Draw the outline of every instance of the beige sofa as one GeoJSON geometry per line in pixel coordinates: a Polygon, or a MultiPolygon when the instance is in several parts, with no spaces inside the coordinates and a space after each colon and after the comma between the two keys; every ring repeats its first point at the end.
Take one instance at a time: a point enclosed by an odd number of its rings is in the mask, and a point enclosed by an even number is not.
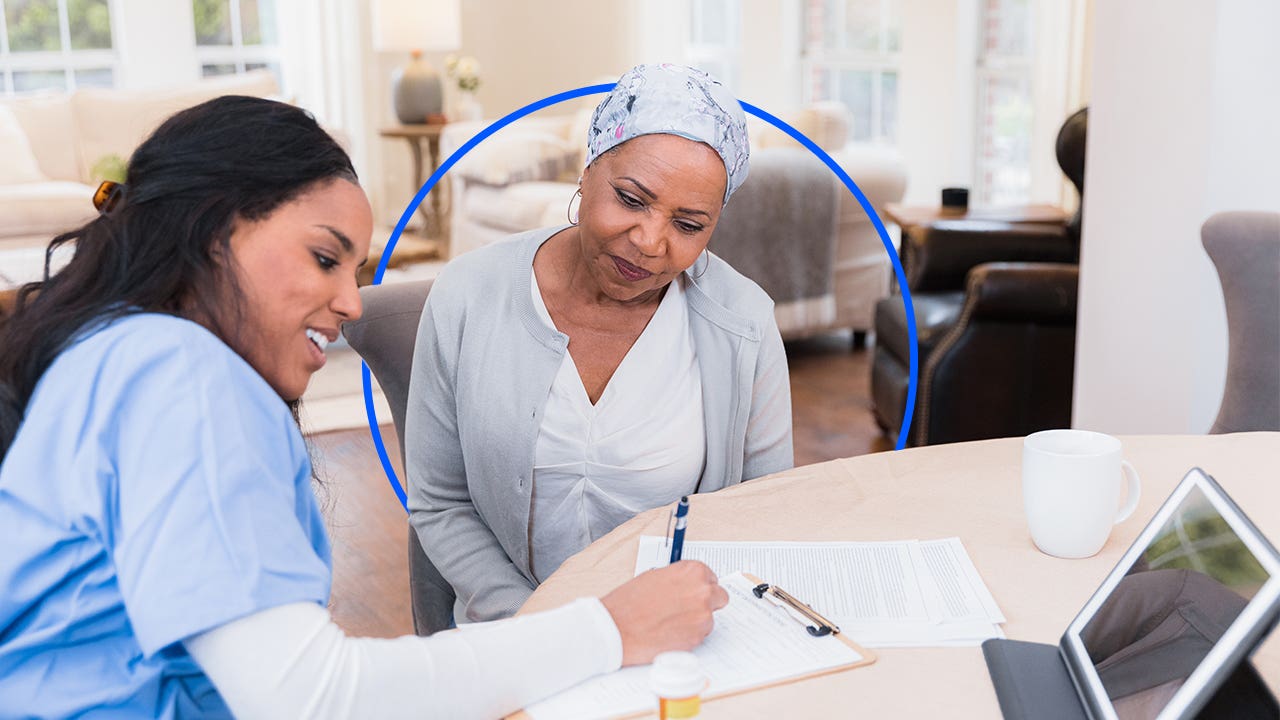
{"type": "MultiPolygon", "coordinates": [[[[451,201],[450,256],[455,256],[520,231],[566,223],[567,207],[585,158],[585,142],[591,109],[600,98],[585,98],[572,114],[534,114],[502,129],[463,157],[448,174],[451,201]]],[[[835,254],[833,271],[834,303],[779,306],[777,318],[784,337],[794,338],[839,328],[864,332],[872,328],[875,302],[890,293],[891,262],[871,221],[851,193],[841,192],[837,207],[835,254]]],[[[904,164],[895,150],[848,142],[848,114],[840,104],[822,102],[782,117],[834,157],[874,205],[902,200],[906,181],[904,164]]],[[[445,159],[488,125],[486,121],[450,123],[442,134],[441,153],[445,159]]],[[[774,126],[749,117],[752,150],[799,145],[774,126]]]]}
{"type": "Polygon", "coordinates": [[[114,155],[125,161],[139,142],[173,112],[221,95],[234,94],[268,97],[279,93],[273,76],[267,71],[209,79],[173,90],[133,91],[86,89],[70,94],[46,94],[0,100],[0,158],[7,158],[11,166],[0,171],[0,251],[42,247],[56,234],[71,229],[93,217],[92,194],[101,179],[93,176],[94,167],[104,158],[114,155]],[[15,166],[33,158],[35,170],[15,166]]]}

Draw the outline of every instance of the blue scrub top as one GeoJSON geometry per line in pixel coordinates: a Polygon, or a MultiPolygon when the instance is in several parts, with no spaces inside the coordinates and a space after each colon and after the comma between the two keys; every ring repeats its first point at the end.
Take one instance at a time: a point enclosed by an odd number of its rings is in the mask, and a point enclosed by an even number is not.
{"type": "Polygon", "coordinates": [[[253,612],[292,602],[328,603],[331,575],[330,549],[313,489],[305,444],[286,404],[242,358],[200,325],[166,315],[136,314],[91,330],[58,357],[38,383],[14,443],[0,466],[0,716],[221,717],[231,713],[180,641],[253,612]]]}

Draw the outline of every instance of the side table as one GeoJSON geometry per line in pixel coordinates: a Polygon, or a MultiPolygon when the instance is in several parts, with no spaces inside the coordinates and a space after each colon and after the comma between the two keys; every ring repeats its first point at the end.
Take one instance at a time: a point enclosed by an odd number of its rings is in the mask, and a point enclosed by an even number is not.
{"type": "Polygon", "coordinates": [[[905,270],[910,264],[911,245],[907,238],[920,227],[939,221],[968,221],[1022,225],[1043,225],[1060,227],[1066,224],[1070,216],[1059,207],[1047,204],[1038,204],[985,208],[947,208],[939,206],[909,206],[897,203],[888,203],[877,209],[883,218],[898,225],[902,232],[900,259],[905,270]]]}
{"type": "MultiPolygon", "coordinates": [[[[411,151],[413,160],[413,184],[410,192],[415,195],[422,186],[428,176],[438,168],[440,160],[440,139],[445,123],[428,123],[422,124],[400,125],[384,128],[379,131],[380,136],[387,138],[401,138],[407,141],[411,151]],[[425,158],[423,148],[424,140],[426,145],[425,158]]],[[[424,234],[433,237],[445,238],[447,234],[447,230],[441,198],[446,191],[446,183],[440,183],[428,194],[431,210],[427,211],[425,202],[417,207],[424,223],[424,234]]]]}
{"type": "Polygon", "coordinates": [[[1059,207],[1046,204],[1041,204],[988,208],[946,208],[939,206],[908,206],[896,203],[887,203],[880,210],[881,214],[905,230],[936,221],[965,220],[996,222],[1061,225],[1067,221],[1069,216],[1059,207]]]}

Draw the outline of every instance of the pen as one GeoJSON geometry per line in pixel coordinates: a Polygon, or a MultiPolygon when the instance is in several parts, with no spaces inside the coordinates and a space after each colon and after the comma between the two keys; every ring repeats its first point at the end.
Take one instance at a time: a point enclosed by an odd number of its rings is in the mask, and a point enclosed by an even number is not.
{"type": "Polygon", "coordinates": [[[673,534],[670,559],[670,563],[675,563],[681,559],[682,549],[689,507],[688,496],[683,496],[679,502],[676,510],[675,519],[675,526],[673,534]]]}
{"type": "Polygon", "coordinates": [[[784,609],[789,611],[792,617],[803,623],[811,636],[818,637],[840,633],[840,628],[815,611],[809,606],[775,585],[762,583],[753,588],[752,592],[758,598],[768,597],[784,609]]]}

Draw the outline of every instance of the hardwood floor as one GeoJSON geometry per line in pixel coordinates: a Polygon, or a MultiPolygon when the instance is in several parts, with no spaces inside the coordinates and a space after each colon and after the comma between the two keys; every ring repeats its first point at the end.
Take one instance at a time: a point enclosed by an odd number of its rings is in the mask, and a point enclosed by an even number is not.
{"type": "MultiPolygon", "coordinates": [[[[390,637],[413,633],[408,593],[405,515],[384,474],[367,429],[323,433],[310,437],[320,477],[326,479],[321,495],[328,518],[333,549],[334,573],[331,609],[336,622],[352,636],[390,637]]],[[[850,338],[846,332],[787,344],[792,390],[795,458],[798,465],[892,449],[871,418],[869,391],[871,349],[850,351],[850,338]]],[[[386,425],[381,432],[398,476],[403,476],[394,429],[386,425]]]]}

